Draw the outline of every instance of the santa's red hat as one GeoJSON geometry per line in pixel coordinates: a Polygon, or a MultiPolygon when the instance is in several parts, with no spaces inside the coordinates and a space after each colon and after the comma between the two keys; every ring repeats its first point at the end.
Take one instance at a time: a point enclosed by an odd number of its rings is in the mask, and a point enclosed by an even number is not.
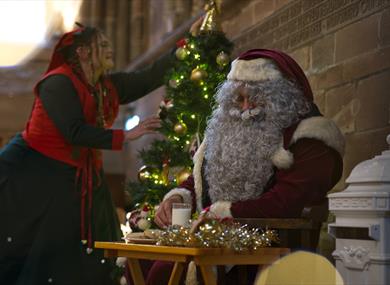
{"type": "Polygon", "coordinates": [[[311,101],[313,101],[313,94],[309,83],[303,71],[295,60],[288,55],[278,50],[262,49],[252,49],[243,53],[236,59],[232,62],[231,69],[227,77],[229,80],[252,81],[256,81],[273,80],[284,77],[296,82],[302,89],[305,97],[311,101]]]}

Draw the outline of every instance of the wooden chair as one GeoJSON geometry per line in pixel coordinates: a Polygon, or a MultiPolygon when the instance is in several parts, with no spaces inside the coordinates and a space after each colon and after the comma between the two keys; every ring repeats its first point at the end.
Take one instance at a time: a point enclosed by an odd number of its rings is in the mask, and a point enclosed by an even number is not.
{"type": "MultiPolygon", "coordinates": [[[[234,220],[243,224],[264,229],[267,228],[277,230],[280,241],[280,243],[274,246],[283,247],[287,247],[293,250],[302,250],[315,251],[318,245],[321,228],[323,222],[327,221],[329,211],[328,210],[328,201],[320,205],[304,208],[304,209],[300,218],[240,218],[234,220]]],[[[246,266],[240,266],[238,271],[240,284],[246,284],[247,277],[246,266]]],[[[225,268],[222,266],[218,266],[218,284],[225,284],[225,268]]]]}
{"type": "Polygon", "coordinates": [[[264,229],[268,228],[277,230],[281,242],[276,246],[284,247],[288,247],[292,249],[300,249],[312,251],[315,251],[317,247],[322,223],[326,221],[328,217],[328,204],[327,202],[320,205],[304,208],[304,209],[300,218],[246,218],[234,219],[243,224],[247,224],[250,226],[258,227],[264,229]]]}

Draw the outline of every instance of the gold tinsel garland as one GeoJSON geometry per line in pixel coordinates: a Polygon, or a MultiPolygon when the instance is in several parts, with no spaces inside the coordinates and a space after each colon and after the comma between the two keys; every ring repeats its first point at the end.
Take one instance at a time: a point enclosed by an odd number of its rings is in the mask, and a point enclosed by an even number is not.
{"type": "Polygon", "coordinates": [[[224,248],[231,249],[238,252],[249,251],[255,250],[259,248],[268,247],[273,243],[279,241],[277,234],[274,230],[267,230],[263,231],[257,228],[251,228],[247,225],[240,224],[231,220],[206,219],[195,228],[174,225],[169,227],[167,230],[162,232],[157,239],[156,245],[190,247],[215,248],[224,248]]]}

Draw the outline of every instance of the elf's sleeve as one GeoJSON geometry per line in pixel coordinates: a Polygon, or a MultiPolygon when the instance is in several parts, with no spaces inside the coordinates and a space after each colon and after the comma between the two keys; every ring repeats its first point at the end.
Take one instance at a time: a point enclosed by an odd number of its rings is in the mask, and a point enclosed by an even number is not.
{"type": "Polygon", "coordinates": [[[120,104],[127,104],[136,100],[146,95],[152,91],[163,85],[165,76],[168,70],[173,66],[174,59],[171,51],[158,59],[153,63],[140,70],[128,72],[118,72],[109,75],[118,93],[120,104]]]}
{"type": "Polygon", "coordinates": [[[52,75],[43,81],[39,86],[39,96],[45,110],[49,117],[68,143],[74,145],[101,149],[118,150],[122,149],[124,138],[124,134],[123,130],[117,129],[115,130],[96,127],[86,123],[84,117],[81,103],[77,92],[70,79],[63,75],[52,75]]]}

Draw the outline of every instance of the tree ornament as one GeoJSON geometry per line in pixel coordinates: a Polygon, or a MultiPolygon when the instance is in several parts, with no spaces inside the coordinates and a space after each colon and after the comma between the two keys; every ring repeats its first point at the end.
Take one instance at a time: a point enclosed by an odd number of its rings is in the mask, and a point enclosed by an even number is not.
{"type": "Polygon", "coordinates": [[[176,46],[179,48],[180,47],[184,47],[188,44],[188,40],[187,38],[183,38],[181,39],[176,42],[176,46]]]}
{"type": "Polygon", "coordinates": [[[175,79],[170,79],[169,82],[169,86],[174,89],[176,89],[179,85],[179,80],[175,79]]]}
{"type": "Polygon", "coordinates": [[[198,68],[196,68],[192,70],[190,79],[195,82],[198,83],[199,83],[205,79],[208,75],[206,71],[204,69],[198,68]]]}
{"type": "Polygon", "coordinates": [[[187,131],[187,127],[185,123],[183,122],[179,122],[175,124],[174,128],[174,132],[179,135],[184,135],[187,131]]]}
{"type": "Polygon", "coordinates": [[[173,100],[165,99],[161,101],[159,107],[158,115],[160,119],[165,120],[167,118],[169,109],[170,109],[174,106],[173,104],[173,100]]]}
{"type": "Polygon", "coordinates": [[[188,55],[188,51],[189,52],[186,48],[182,47],[180,47],[176,49],[175,54],[177,58],[177,59],[181,60],[185,60],[188,55]]]}
{"type": "Polygon", "coordinates": [[[168,115],[168,112],[166,108],[161,108],[158,110],[158,114],[157,114],[160,119],[163,120],[167,119],[168,115]]]}
{"type": "Polygon", "coordinates": [[[221,0],[209,0],[207,4],[205,6],[206,14],[201,25],[200,30],[201,33],[209,32],[222,31],[220,18],[221,4],[221,0]]]}
{"type": "Polygon", "coordinates": [[[192,170],[189,168],[184,168],[176,174],[176,179],[177,185],[179,185],[186,180],[187,180],[188,177],[192,174],[192,170]]]}
{"type": "Polygon", "coordinates": [[[199,147],[201,142],[200,141],[199,133],[196,133],[191,139],[186,149],[190,154],[192,158],[194,156],[196,152],[199,147]]]}
{"type": "Polygon", "coordinates": [[[137,223],[137,227],[141,230],[144,231],[150,228],[151,226],[151,222],[149,220],[142,218],[140,219],[139,219],[137,223]]]}
{"type": "Polygon", "coordinates": [[[172,166],[174,167],[170,167],[168,175],[168,179],[171,183],[175,181],[176,179],[177,174],[182,170],[182,166],[172,166]]]}
{"type": "Polygon", "coordinates": [[[165,99],[161,101],[159,106],[161,107],[159,108],[164,108],[168,110],[172,108],[174,106],[173,101],[174,100],[169,99],[165,99]]]}
{"type": "Polygon", "coordinates": [[[157,169],[156,168],[144,165],[144,166],[141,167],[138,172],[138,177],[139,181],[144,183],[147,182],[154,180],[153,175],[157,173],[157,169]]]}
{"type": "Polygon", "coordinates": [[[169,160],[165,160],[163,163],[162,168],[161,177],[164,185],[167,186],[169,183],[169,160]]]}
{"type": "Polygon", "coordinates": [[[217,55],[216,59],[216,63],[220,66],[223,67],[227,65],[229,63],[230,59],[228,54],[223,51],[222,51],[217,55]]]}
{"type": "Polygon", "coordinates": [[[122,277],[121,275],[120,281],[120,285],[127,285],[128,284],[127,281],[126,277],[123,275],[122,277]]]}

